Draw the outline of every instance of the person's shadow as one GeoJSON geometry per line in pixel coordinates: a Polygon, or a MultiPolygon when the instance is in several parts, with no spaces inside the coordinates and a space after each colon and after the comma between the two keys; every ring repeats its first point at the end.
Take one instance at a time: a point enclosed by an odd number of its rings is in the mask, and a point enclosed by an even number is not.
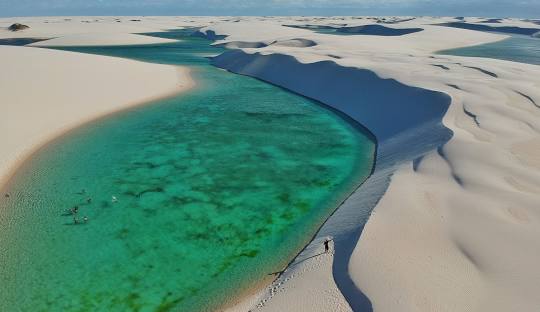
{"type": "Polygon", "coordinates": [[[271,273],[267,274],[270,275],[277,275],[277,277],[281,276],[285,271],[285,270],[289,268],[297,265],[303,262],[321,255],[327,254],[324,252],[322,253],[321,253],[311,256],[305,258],[292,263],[285,268],[284,270],[271,273]]]}

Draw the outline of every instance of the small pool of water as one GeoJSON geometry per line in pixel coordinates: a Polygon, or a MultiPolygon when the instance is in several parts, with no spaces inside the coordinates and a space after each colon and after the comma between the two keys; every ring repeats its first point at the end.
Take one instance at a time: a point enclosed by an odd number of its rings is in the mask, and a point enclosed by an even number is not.
{"type": "Polygon", "coordinates": [[[208,40],[186,36],[185,30],[154,35],[183,39],[178,43],[142,46],[69,48],[74,51],[138,59],[152,62],[190,66],[198,87],[180,95],[119,113],[82,126],[55,140],[36,153],[17,173],[3,192],[10,195],[0,197],[0,281],[0,311],[210,311],[232,299],[282,268],[308,241],[337,205],[369,175],[372,167],[375,145],[369,136],[318,103],[255,79],[230,73],[211,66],[206,56],[224,51],[210,46],[208,40]],[[68,210],[78,205],[77,224],[68,210]]]}
{"type": "Polygon", "coordinates": [[[0,45],[20,46],[22,46],[33,43],[45,40],[47,39],[29,38],[3,38],[5,39],[0,39],[0,45]]]}
{"type": "Polygon", "coordinates": [[[315,25],[286,25],[284,26],[295,28],[305,29],[313,31],[317,33],[347,36],[361,35],[384,36],[400,36],[410,34],[417,32],[423,31],[423,28],[394,28],[376,24],[368,24],[370,25],[352,26],[337,26],[315,25]]]}
{"type": "Polygon", "coordinates": [[[536,38],[528,36],[513,35],[512,37],[501,41],[480,45],[455,49],[439,51],[437,54],[443,54],[460,56],[481,57],[491,58],[540,65],[540,38],[536,38]]]}

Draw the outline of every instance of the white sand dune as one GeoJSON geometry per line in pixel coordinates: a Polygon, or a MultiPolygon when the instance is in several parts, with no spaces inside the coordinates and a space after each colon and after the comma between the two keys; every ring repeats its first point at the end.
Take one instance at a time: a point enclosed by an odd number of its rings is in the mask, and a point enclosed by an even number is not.
{"type": "Polygon", "coordinates": [[[291,47],[311,47],[317,45],[314,41],[306,39],[298,38],[300,39],[296,38],[295,39],[291,39],[273,42],[272,45],[282,46],[291,47]]]}
{"type": "MultiPolygon", "coordinates": [[[[271,286],[246,299],[230,311],[538,311],[540,306],[540,243],[540,66],[488,59],[433,55],[434,51],[501,40],[507,36],[431,25],[456,20],[452,17],[436,18],[422,17],[384,26],[395,28],[424,28],[419,32],[398,37],[328,35],[282,25],[327,25],[356,26],[374,24],[375,18],[249,17],[240,18],[220,17],[79,17],[0,19],[0,28],[14,22],[27,23],[31,28],[17,33],[0,29],[0,38],[31,37],[56,38],[77,44],[121,40],[126,44],[139,36],[125,35],[185,26],[209,26],[201,30],[228,36],[216,43],[242,49],[215,58],[215,64],[226,69],[263,79],[313,98],[348,113],[370,129],[379,142],[374,174],[336,212],[324,225],[315,238],[271,286]],[[320,255],[322,239],[334,237],[333,255],[320,255]],[[405,85],[429,90],[409,89],[405,85]],[[87,34],[105,33],[102,37],[87,34]]],[[[0,101],[3,113],[0,117],[0,134],[4,143],[0,155],[0,176],[4,177],[17,161],[48,139],[89,119],[190,85],[186,73],[171,67],[118,59],[25,47],[0,47],[0,101]]],[[[503,19],[496,26],[540,27],[527,21],[503,19]]],[[[468,23],[481,23],[485,18],[465,18],[468,23]]]]}
{"type": "MultiPolygon", "coordinates": [[[[193,84],[186,68],[146,63],[116,58],[26,47],[0,46],[0,107],[3,112],[0,116],[0,136],[4,145],[0,153],[0,186],[6,181],[19,163],[44,143],[64,132],[85,122],[101,116],[191,88],[193,84]]],[[[60,46],[120,45],[166,43],[174,40],[139,35],[134,33],[154,32],[176,27],[178,23],[187,26],[198,21],[182,21],[175,17],[19,17],[0,19],[0,38],[54,38],[32,44],[34,46],[60,46]],[[29,25],[28,29],[12,32],[6,28],[15,22],[29,25]]]]}
{"type": "Polygon", "coordinates": [[[37,38],[50,40],[32,44],[36,46],[53,46],[62,45],[67,46],[86,45],[121,45],[161,43],[174,42],[174,40],[139,35],[143,33],[164,31],[170,29],[177,29],[181,27],[192,27],[208,25],[221,19],[207,17],[201,18],[179,17],[139,17],[135,16],[129,17],[124,16],[120,17],[106,16],[108,17],[30,17],[0,18],[0,38],[37,38]],[[20,31],[9,31],[8,27],[14,23],[20,23],[30,27],[20,31]]]}
{"type": "MultiPolygon", "coordinates": [[[[340,66],[370,70],[385,78],[393,78],[408,85],[444,92],[452,96],[452,102],[441,122],[454,134],[448,142],[432,127],[418,127],[423,119],[429,124],[432,115],[413,110],[408,115],[383,99],[376,104],[384,113],[369,109],[360,113],[360,120],[380,139],[376,172],[336,213],[323,227],[313,242],[298,256],[297,260],[314,255],[324,237],[333,236],[336,241],[336,256],[332,264],[322,261],[319,271],[306,264],[290,267],[276,284],[250,301],[265,311],[328,311],[328,302],[342,302],[344,298],[350,305],[336,304],[332,311],[534,311],[539,308],[540,274],[535,265],[540,261],[540,247],[536,242],[540,234],[540,171],[538,166],[540,134],[540,91],[540,67],[498,60],[431,55],[436,50],[482,43],[504,39],[499,35],[426,25],[418,20],[406,24],[421,27],[424,31],[400,37],[387,38],[374,36],[343,37],[331,35],[305,34],[301,37],[318,43],[311,49],[283,49],[273,46],[255,50],[247,49],[217,58],[216,64],[229,70],[257,77],[285,87],[341,109],[347,109],[352,103],[339,107],[339,103],[354,102],[354,88],[346,86],[357,83],[357,97],[369,97],[370,90],[358,79],[353,80],[340,66]],[[320,283],[322,271],[331,274],[335,283],[320,283]],[[361,226],[374,205],[374,210],[357,243],[361,226]],[[337,64],[333,70],[325,70],[325,62],[330,60],[337,64]],[[403,120],[412,120],[402,128],[392,129],[403,120]],[[345,296],[336,299],[336,287],[345,296]],[[388,120],[379,120],[386,113],[388,120]],[[306,308],[305,296],[310,299],[306,308]]],[[[230,35],[224,40],[256,41],[258,37],[249,30],[242,32],[240,24],[235,26],[236,33],[218,23],[209,28],[217,33],[230,35]]],[[[406,97],[400,102],[409,105],[406,97]]]]}
{"type": "Polygon", "coordinates": [[[2,113],[0,117],[0,139],[2,146],[0,153],[0,182],[5,182],[17,165],[33,151],[44,143],[60,134],[89,120],[157,98],[166,96],[184,90],[192,85],[187,69],[173,66],[151,64],[115,58],[36,48],[0,46],[0,66],[2,70],[0,76],[0,105],[2,113]]]}
{"type": "Polygon", "coordinates": [[[107,45],[109,46],[120,45],[155,44],[160,43],[165,43],[176,42],[176,40],[167,39],[147,36],[134,34],[117,34],[92,33],[88,34],[80,34],[68,35],[47,40],[36,42],[28,45],[31,46],[45,47],[64,46],[92,46],[107,45]]]}

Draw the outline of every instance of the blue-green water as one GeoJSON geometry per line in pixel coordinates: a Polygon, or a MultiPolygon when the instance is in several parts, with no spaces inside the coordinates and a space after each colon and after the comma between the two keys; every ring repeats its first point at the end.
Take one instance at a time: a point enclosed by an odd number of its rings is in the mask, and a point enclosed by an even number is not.
{"type": "Polygon", "coordinates": [[[36,42],[42,41],[47,39],[24,38],[3,38],[5,39],[0,39],[0,45],[1,45],[22,46],[36,42]]]}
{"type": "Polygon", "coordinates": [[[307,29],[318,33],[325,34],[340,35],[344,36],[357,35],[364,35],[387,36],[400,36],[417,32],[424,30],[420,28],[395,28],[387,27],[382,25],[374,24],[369,25],[355,26],[337,26],[315,25],[285,25],[285,26],[294,28],[307,29]]]}
{"type": "Polygon", "coordinates": [[[313,31],[317,33],[325,34],[344,35],[351,35],[348,33],[339,33],[338,31],[339,27],[320,25],[283,25],[285,26],[293,28],[307,29],[313,31]]]}
{"type": "Polygon", "coordinates": [[[309,240],[319,226],[338,204],[368,176],[373,165],[374,143],[359,130],[315,102],[254,79],[225,72],[209,65],[205,55],[221,53],[204,39],[184,37],[182,32],[170,32],[166,36],[183,36],[184,42],[163,45],[143,46],[78,48],[72,50],[190,66],[198,87],[186,93],[97,120],[72,131],[41,149],[18,172],[4,191],[11,196],[0,198],[0,247],[0,311],[208,311],[231,301],[241,291],[254,286],[272,272],[279,271],[309,240]],[[79,206],[78,219],[88,216],[88,222],[76,225],[67,209],[79,206]]]}
{"type": "Polygon", "coordinates": [[[499,59],[525,63],[540,65],[540,38],[536,38],[535,37],[514,35],[507,39],[497,42],[474,46],[449,50],[439,51],[438,54],[442,54],[462,56],[479,57],[483,57],[499,59]]]}

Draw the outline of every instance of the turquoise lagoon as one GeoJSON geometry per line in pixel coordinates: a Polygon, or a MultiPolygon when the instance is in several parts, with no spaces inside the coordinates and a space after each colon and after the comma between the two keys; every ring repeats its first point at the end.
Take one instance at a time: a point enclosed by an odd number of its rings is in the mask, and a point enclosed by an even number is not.
{"type": "Polygon", "coordinates": [[[186,36],[184,30],[155,35],[184,39],[178,43],[146,46],[72,48],[76,51],[138,59],[146,61],[190,66],[198,87],[183,94],[115,114],[84,125],[51,142],[36,153],[11,180],[0,199],[0,245],[2,249],[0,256],[0,311],[209,311],[236,298],[240,292],[256,286],[272,272],[281,270],[308,241],[328,216],[370,173],[373,165],[375,144],[368,134],[316,102],[252,78],[229,73],[211,66],[205,56],[222,52],[204,39],[186,36]],[[73,206],[79,206],[79,219],[88,216],[88,223],[75,225],[68,211],[73,206]]]}
{"type": "Polygon", "coordinates": [[[444,54],[461,56],[482,57],[506,60],[531,64],[540,65],[540,38],[521,35],[512,35],[512,37],[496,42],[480,45],[441,51],[436,54],[444,54]]]}

